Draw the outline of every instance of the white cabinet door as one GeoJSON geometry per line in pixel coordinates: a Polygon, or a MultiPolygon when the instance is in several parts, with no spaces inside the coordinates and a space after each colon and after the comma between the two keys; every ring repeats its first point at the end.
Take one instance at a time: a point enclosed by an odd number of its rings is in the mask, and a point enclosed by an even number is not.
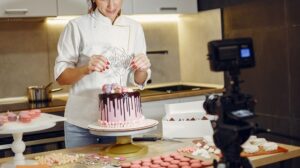
{"type": "Polygon", "coordinates": [[[87,0],[58,0],[58,14],[59,16],[74,15],[80,15],[87,14],[88,12],[88,5],[87,0]]]}
{"type": "Polygon", "coordinates": [[[123,0],[122,10],[122,14],[128,15],[133,14],[133,0],[123,0]]]}
{"type": "MultiPolygon", "coordinates": [[[[88,12],[88,5],[87,0],[58,0],[58,14],[59,16],[76,15],[80,15],[87,14],[88,12]]],[[[123,1],[122,12],[124,14],[132,14],[133,12],[133,7],[132,0],[125,0],[123,1]]]]}
{"type": "Polygon", "coordinates": [[[197,13],[197,0],[133,0],[133,10],[134,14],[162,14],[191,13],[197,13]]]}
{"type": "Polygon", "coordinates": [[[0,17],[4,18],[15,17],[40,17],[53,16],[57,16],[57,0],[0,0],[0,17]]]}

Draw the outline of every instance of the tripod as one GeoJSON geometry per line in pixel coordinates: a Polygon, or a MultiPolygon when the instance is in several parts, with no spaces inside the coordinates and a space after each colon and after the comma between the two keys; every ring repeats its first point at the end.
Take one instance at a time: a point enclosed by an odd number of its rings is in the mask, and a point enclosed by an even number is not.
{"type": "Polygon", "coordinates": [[[240,125],[238,126],[234,125],[230,125],[219,123],[213,137],[216,145],[222,152],[223,156],[219,162],[218,163],[215,159],[214,164],[214,168],[252,168],[252,166],[248,158],[243,157],[239,156],[242,151],[242,149],[240,145],[244,143],[249,137],[250,136],[253,129],[253,127],[247,123],[240,123],[245,125],[240,125]]]}
{"type": "Polygon", "coordinates": [[[238,76],[239,72],[236,68],[234,71],[230,71],[232,88],[230,92],[225,93],[225,96],[221,96],[217,103],[215,110],[219,111],[219,118],[217,122],[217,127],[215,131],[213,136],[215,144],[222,152],[223,156],[219,162],[214,161],[214,168],[253,168],[248,158],[243,157],[239,156],[242,151],[241,145],[249,138],[252,133],[254,129],[254,125],[244,119],[249,117],[253,117],[254,102],[253,98],[249,95],[244,94],[240,93],[239,82],[238,76]]]}

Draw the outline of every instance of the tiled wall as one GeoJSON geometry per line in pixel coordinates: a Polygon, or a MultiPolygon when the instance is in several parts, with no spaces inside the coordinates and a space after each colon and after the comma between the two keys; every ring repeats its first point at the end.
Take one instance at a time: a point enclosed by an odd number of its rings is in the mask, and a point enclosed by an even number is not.
{"type": "Polygon", "coordinates": [[[173,82],[180,81],[180,65],[179,58],[178,29],[177,22],[167,22],[165,23],[143,23],[143,24],[148,51],[152,51],[167,50],[169,54],[158,54],[148,55],[151,62],[151,68],[153,73],[151,78],[153,83],[169,82],[173,82]]]}
{"type": "Polygon", "coordinates": [[[45,84],[51,80],[49,76],[50,72],[48,57],[48,39],[47,28],[43,20],[26,20],[28,21],[0,20],[0,76],[1,80],[0,87],[0,98],[8,97],[21,96],[26,95],[26,86],[34,84],[45,84]]]}
{"type": "MultiPolygon", "coordinates": [[[[143,23],[148,51],[167,50],[169,54],[158,54],[148,55],[152,64],[152,82],[154,83],[183,81],[209,83],[220,83],[220,76],[213,73],[209,72],[208,63],[206,59],[206,45],[204,42],[211,38],[220,36],[219,12],[215,13],[208,12],[200,14],[181,16],[179,22],[174,22],[143,23]],[[216,20],[216,25],[210,20],[216,20]],[[207,31],[212,32],[207,37],[207,31]],[[195,20],[195,24],[192,22],[189,20],[195,20]],[[205,22],[211,22],[207,25],[205,22]],[[204,31],[200,31],[201,27],[204,31]],[[205,17],[211,17],[211,19],[205,17]]],[[[42,19],[2,19],[0,22],[0,75],[1,82],[0,87],[0,98],[26,96],[26,87],[32,85],[45,85],[53,80],[53,70],[55,58],[57,55],[57,42],[60,34],[66,24],[50,24],[42,19]]],[[[60,92],[68,92],[69,86],[63,86],[64,90],[60,92]]],[[[60,87],[57,83],[54,83],[53,88],[60,87]]]]}

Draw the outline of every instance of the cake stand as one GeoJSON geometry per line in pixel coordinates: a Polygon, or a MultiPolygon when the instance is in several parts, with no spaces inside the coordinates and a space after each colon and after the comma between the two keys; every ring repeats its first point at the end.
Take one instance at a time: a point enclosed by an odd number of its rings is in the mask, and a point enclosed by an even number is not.
{"type": "Polygon", "coordinates": [[[23,133],[38,131],[47,129],[55,126],[57,122],[61,121],[65,121],[65,118],[59,116],[47,114],[42,113],[38,118],[32,120],[30,123],[12,122],[7,123],[0,127],[0,134],[12,134],[14,140],[11,147],[13,152],[14,152],[14,157],[12,161],[5,163],[0,167],[3,168],[14,168],[18,165],[33,165],[37,164],[37,162],[33,160],[25,160],[23,153],[25,150],[26,146],[23,140],[22,141],[23,135],[23,133]]]}
{"type": "Polygon", "coordinates": [[[132,157],[139,156],[144,154],[148,152],[148,147],[144,145],[138,144],[134,144],[132,141],[132,135],[141,134],[143,134],[152,131],[156,129],[158,124],[158,121],[150,119],[146,119],[145,121],[138,125],[132,127],[116,128],[110,128],[100,127],[97,123],[89,125],[88,128],[90,129],[90,133],[95,135],[104,136],[116,136],[117,138],[116,144],[111,145],[105,148],[101,151],[101,153],[109,156],[119,156],[132,157]]]}

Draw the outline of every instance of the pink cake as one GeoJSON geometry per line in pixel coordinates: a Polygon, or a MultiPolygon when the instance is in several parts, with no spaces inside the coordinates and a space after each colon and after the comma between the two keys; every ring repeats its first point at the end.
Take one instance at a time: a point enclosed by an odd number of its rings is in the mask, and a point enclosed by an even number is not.
{"type": "Polygon", "coordinates": [[[115,128],[124,127],[134,126],[144,120],[144,116],[142,115],[141,102],[140,96],[139,92],[134,92],[131,90],[120,86],[115,84],[110,85],[104,85],[102,91],[105,92],[99,95],[100,105],[99,104],[100,110],[100,117],[98,121],[99,125],[103,127],[115,128]]]}

